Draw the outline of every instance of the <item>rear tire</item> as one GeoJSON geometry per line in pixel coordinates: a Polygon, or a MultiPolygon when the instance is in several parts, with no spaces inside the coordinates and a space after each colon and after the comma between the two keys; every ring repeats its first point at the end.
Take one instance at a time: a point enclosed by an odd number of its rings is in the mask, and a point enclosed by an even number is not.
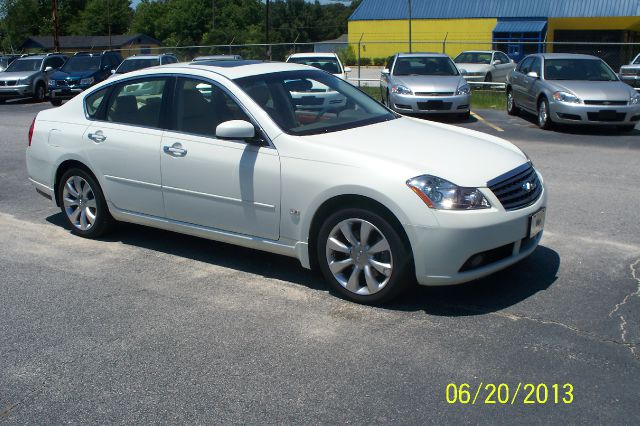
{"type": "Polygon", "coordinates": [[[325,220],[319,230],[316,257],[321,270],[326,280],[336,292],[345,298],[358,303],[375,305],[388,302],[394,298],[411,284],[412,258],[411,252],[398,232],[384,216],[372,211],[359,208],[346,208],[331,215],[325,220]]]}
{"type": "Polygon", "coordinates": [[[58,99],[50,99],[50,103],[54,106],[61,106],[62,104],[62,100],[58,99]]]}
{"type": "Polygon", "coordinates": [[[550,130],[553,128],[554,124],[551,118],[551,112],[550,114],[549,104],[547,99],[543,97],[539,100],[538,105],[538,124],[541,129],[546,130],[550,130]]]}
{"type": "Polygon", "coordinates": [[[91,174],[80,168],[73,168],[66,171],[60,179],[58,187],[58,198],[65,221],[72,233],[85,238],[97,238],[110,231],[115,222],[109,211],[102,191],[98,183],[91,174]]]}
{"type": "Polygon", "coordinates": [[[506,94],[507,98],[507,111],[508,115],[514,116],[518,115],[520,109],[516,106],[515,101],[513,97],[513,93],[512,89],[508,89],[506,94]]]}

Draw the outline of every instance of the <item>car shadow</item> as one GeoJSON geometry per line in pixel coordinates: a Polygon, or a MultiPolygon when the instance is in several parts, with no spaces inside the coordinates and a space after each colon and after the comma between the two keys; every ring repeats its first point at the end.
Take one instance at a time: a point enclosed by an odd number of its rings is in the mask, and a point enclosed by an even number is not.
{"type": "MultiPolygon", "coordinates": [[[[383,305],[384,309],[399,311],[423,311],[429,315],[448,316],[467,316],[480,315],[501,310],[514,305],[549,287],[556,280],[560,262],[558,252],[540,245],[532,255],[507,269],[487,277],[466,284],[444,287],[426,287],[415,285],[393,302],[383,305]]],[[[325,282],[320,274],[303,268],[297,259],[205,239],[139,225],[119,223],[115,230],[100,240],[120,243],[194,260],[269,278],[285,281],[319,291],[329,292],[339,297],[325,282]]],[[[46,218],[49,223],[65,228],[65,221],[61,212],[46,218]]]]}
{"type": "Polygon", "coordinates": [[[464,119],[463,119],[455,114],[435,114],[431,115],[425,114],[403,114],[413,118],[424,119],[422,120],[433,121],[448,124],[462,124],[473,123],[478,122],[478,119],[472,115],[464,119]]]}
{"type": "MultiPolygon", "coordinates": [[[[632,131],[621,131],[614,125],[600,125],[578,124],[573,125],[569,124],[558,124],[556,123],[551,131],[564,134],[583,135],[597,135],[616,136],[620,137],[627,136],[640,135],[640,130],[637,128],[632,131]]],[[[538,128],[537,116],[521,110],[518,116],[530,123],[532,128],[538,128]]]]}

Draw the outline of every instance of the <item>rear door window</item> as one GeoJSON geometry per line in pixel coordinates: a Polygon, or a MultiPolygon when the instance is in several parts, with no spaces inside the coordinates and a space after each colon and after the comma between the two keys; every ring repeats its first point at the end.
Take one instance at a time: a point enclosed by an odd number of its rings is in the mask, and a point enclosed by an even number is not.
{"type": "Polygon", "coordinates": [[[110,97],[106,113],[106,120],[111,122],[125,124],[147,127],[160,127],[160,121],[162,105],[168,83],[167,78],[143,78],[145,79],[130,80],[125,83],[117,85],[110,97]]]}

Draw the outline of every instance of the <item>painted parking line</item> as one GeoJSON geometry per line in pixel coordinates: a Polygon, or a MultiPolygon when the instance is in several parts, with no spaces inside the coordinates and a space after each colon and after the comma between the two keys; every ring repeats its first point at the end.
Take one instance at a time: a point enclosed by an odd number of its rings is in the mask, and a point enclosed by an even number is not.
{"type": "Polygon", "coordinates": [[[503,132],[505,131],[501,128],[491,123],[480,116],[476,113],[472,111],[471,114],[472,116],[486,125],[495,130],[499,132],[503,132]]]}

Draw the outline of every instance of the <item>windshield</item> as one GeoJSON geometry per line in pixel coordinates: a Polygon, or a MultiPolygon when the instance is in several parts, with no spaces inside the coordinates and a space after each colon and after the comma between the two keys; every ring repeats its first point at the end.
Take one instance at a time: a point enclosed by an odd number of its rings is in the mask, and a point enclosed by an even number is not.
{"type": "Polygon", "coordinates": [[[452,76],[459,75],[457,68],[450,58],[446,57],[399,57],[396,61],[393,72],[393,76],[410,76],[414,75],[419,76],[452,76]]]}
{"type": "Polygon", "coordinates": [[[455,63],[476,64],[490,64],[492,56],[492,53],[482,52],[465,52],[457,56],[454,60],[455,63]]]}
{"type": "Polygon", "coordinates": [[[9,65],[9,67],[4,71],[9,72],[16,72],[35,71],[39,71],[42,63],[42,59],[17,59],[9,65]]]}
{"type": "Polygon", "coordinates": [[[70,72],[89,71],[94,71],[100,69],[101,61],[101,57],[97,56],[73,56],[65,63],[61,70],[68,73],[70,72]]]}
{"type": "Polygon", "coordinates": [[[396,119],[396,115],[350,84],[324,72],[313,70],[309,71],[291,71],[266,74],[242,78],[235,81],[273,120],[284,132],[294,135],[312,135],[349,129],[396,119]]]}
{"type": "Polygon", "coordinates": [[[116,73],[119,74],[125,73],[137,70],[154,66],[159,65],[159,58],[148,58],[144,59],[138,58],[140,59],[128,59],[122,62],[120,66],[117,69],[116,73]]]}
{"type": "Polygon", "coordinates": [[[322,70],[334,74],[339,74],[343,72],[336,57],[292,57],[287,60],[287,62],[308,65],[322,70]]]}
{"type": "Polygon", "coordinates": [[[0,68],[6,68],[8,64],[9,59],[7,58],[0,58],[0,68]]]}
{"type": "Polygon", "coordinates": [[[546,80],[567,80],[590,81],[617,81],[618,79],[614,72],[600,59],[546,59],[544,70],[546,80]]]}

